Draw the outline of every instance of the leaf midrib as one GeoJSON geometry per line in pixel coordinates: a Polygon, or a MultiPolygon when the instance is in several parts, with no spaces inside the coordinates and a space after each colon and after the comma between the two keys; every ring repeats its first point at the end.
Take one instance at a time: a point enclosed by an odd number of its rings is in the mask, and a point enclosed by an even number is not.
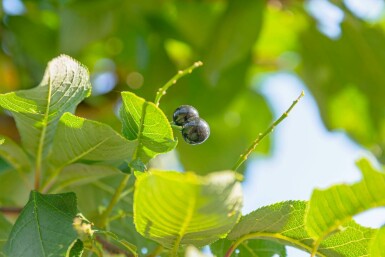
{"type": "Polygon", "coordinates": [[[187,212],[184,220],[181,226],[180,225],[180,230],[178,234],[179,235],[176,239],[174,246],[174,251],[177,251],[182,240],[192,219],[195,212],[196,204],[196,195],[194,194],[193,193],[189,200],[187,212]]]}

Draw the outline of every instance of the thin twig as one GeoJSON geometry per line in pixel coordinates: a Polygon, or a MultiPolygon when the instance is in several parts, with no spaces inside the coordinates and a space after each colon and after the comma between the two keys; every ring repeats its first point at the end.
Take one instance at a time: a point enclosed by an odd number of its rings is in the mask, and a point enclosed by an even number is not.
{"type": "Polygon", "coordinates": [[[100,220],[98,225],[102,228],[105,228],[106,224],[107,226],[109,216],[111,213],[113,209],[120,199],[122,191],[124,190],[129,180],[130,176],[131,175],[125,175],[125,176],[121,181],[112,198],[109,204],[102,214],[101,215],[100,220]]]}
{"type": "Polygon", "coordinates": [[[244,153],[240,155],[240,157],[231,170],[235,171],[247,160],[249,156],[255,149],[258,144],[269,134],[274,130],[274,128],[286,118],[290,112],[299,101],[304,95],[304,91],[301,92],[301,93],[295,101],[293,101],[292,105],[274,122],[272,124],[264,133],[260,133],[256,139],[251,145],[244,153]]]}
{"type": "Polygon", "coordinates": [[[176,83],[179,79],[188,74],[192,73],[193,70],[203,65],[204,64],[200,61],[198,61],[188,68],[184,70],[179,70],[177,74],[170,79],[163,87],[159,88],[159,89],[156,95],[155,100],[154,102],[156,106],[159,106],[159,103],[162,96],[166,94],[167,89],[176,83]]]}

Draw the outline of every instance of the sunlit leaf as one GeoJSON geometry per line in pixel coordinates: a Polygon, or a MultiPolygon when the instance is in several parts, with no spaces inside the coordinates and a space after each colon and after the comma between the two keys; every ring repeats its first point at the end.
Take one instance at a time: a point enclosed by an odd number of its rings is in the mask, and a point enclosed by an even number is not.
{"type": "MultiPolygon", "coordinates": [[[[247,257],[251,256],[266,257],[286,257],[286,249],[284,245],[277,242],[267,240],[257,239],[250,239],[252,240],[247,240],[243,242],[237,246],[235,251],[237,257],[247,257]]],[[[215,256],[220,257],[225,256],[227,252],[231,247],[233,242],[227,239],[222,239],[217,241],[210,245],[210,249],[215,256]]]]}
{"type": "Polygon", "coordinates": [[[51,162],[56,168],[65,166],[78,161],[99,162],[106,162],[104,163],[128,160],[129,162],[138,143],[127,140],[107,125],[94,121],[81,118],[69,113],[65,113],[60,120],[54,140],[52,152],[49,158],[51,162]]]}
{"type": "Polygon", "coordinates": [[[78,104],[90,93],[90,87],[88,70],[78,62],[67,56],[62,55],[54,59],[49,63],[42,81],[39,86],[32,89],[18,91],[0,95],[0,106],[10,111],[15,119],[21,138],[23,145],[29,153],[38,158],[39,163],[47,154],[52,143],[56,127],[63,112],[73,112],[78,104]]]}
{"type": "Polygon", "coordinates": [[[384,227],[380,229],[379,229],[374,238],[372,239],[369,250],[370,252],[370,256],[383,257],[385,256],[385,250],[384,246],[385,240],[385,227],[384,227]]]}
{"type": "Polygon", "coordinates": [[[163,112],[151,102],[148,102],[141,98],[130,92],[122,92],[122,98],[123,104],[120,113],[123,126],[123,135],[130,140],[137,140],[138,145],[134,155],[134,159],[139,159],[145,164],[152,158],[161,153],[167,152],[175,148],[176,144],[170,124],[163,112]]]}
{"type": "Polygon", "coordinates": [[[282,244],[296,247],[310,253],[314,251],[318,256],[325,257],[360,257],[368,255],[368,246],[372,237],[374,236],[375,230],[363,227],[352,221],[342,224],[338,233],[334,233],[325,240],[320,242],[318,249],[315,242],[307,233],[305,229],[304,217],[307,203],[303,201],[288,201],[268,206],[263,207],[241,218],[241,219],[229,234],[227,238],[230,240],[236,240],[240,238],[249,239],[269,239],[282,244]]]}
{"type": "Polygon", "coordinates": [[[180,244],[191,244],[197,246],[202,246],[210,243],[226,235],[239,218],[242,201],[242,195],[240,183],[237,180],[234,172],[226,171],[211,174],[205,177],[200,177],[191,172],[181,173],[170,171],[161,171],[151,170],[143,174],[137,172],[137,180],[135,185],[134,202],[134,220],[137,231],[146,237],[158,242],[167,248],[173,248],[174,252],[180,244]]]}
{"type": "Polygon", "coordinates": [[[363,159],[358,162],[358,165],[361,170],[363,177],[362,181],[351,185],[336,185],[324,190],[320,190],[316,189],[313,193],[308,205],[305,218],[306,230],[312,238],[316,240],[325,238],[336,230],[340,228],[343,224],[352,219],[353,216],[368,209],[380,206],[385,206],[385,173],[377,171],[371,166],[368,160],[363,159]]]}

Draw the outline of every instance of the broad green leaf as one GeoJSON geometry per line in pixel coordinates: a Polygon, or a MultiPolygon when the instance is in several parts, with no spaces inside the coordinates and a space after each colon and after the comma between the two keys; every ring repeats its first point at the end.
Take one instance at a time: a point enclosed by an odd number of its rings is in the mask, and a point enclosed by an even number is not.
{"type": "Polygon", "coordinates": [[[67,188],[71,186],[80,186],[94,182],[106,177],[113,176],[119,174],[120,170],[116,168],[111,166],[95,165],[90,165],[78,163],[67,166],[64,168],[58,177],[56,181],[55,185],[50,192],[60,192],[67,188]]]}
{"type": "Polygon", "coordinates": [[[57,168],[64,167],[72,163],[80,161],[97,162],[117,162],[131,159],[137,144],[138,143],[127,140],[107,125],[94,121],[78,117],[70,113],[64,113],[59,122],[55,138],[54,139],[52,153],[49,157],[52,165],[57,168]]]}
{"type": "Polygon", "coordinates": [[[77,212],[77,201],[75,193],[69,193],[53,195],[44,195],[32,190],[28,203],[26,204],[12,229],[10,236],[6,244],[5,249],[6,254],[13,257],[24,256],[51,256],[53,257],[65,255],[68,247],[78,237],[72,225],[73,220],[77,212]]]}
{"type": "Polygon", "coordinates": [[[42,161],[47,154],[52,142],[59,119],[64,112],[73,112],[78,104],[89,94],[91,89],[89,81],[89,77],[87,69],[78,62],[67,56],[62,55],[49,62],[42,81],[39,86],[32,89],[18,91],[0,95],[0,106],[10,111],[15,119],[21,138],[23,145],[29,153],[36,157],[38,162],[42,161]]]}
{"type": "Polygon", "coordinates": [[[261,1],[238,0],[236,1],[229,1],[228,4],[227,9],[222,18],[218,20],[218,26],[213,29],[212,37],[209,43],[209,47],[206,55],[207,57],[204,61],[210,80],[215,83],[219,77],[220,73],[225,69],[243,59],[248,55],[250,55],[252,47],[253,47],[259,35],[262,25],[265,2],[261,1]]]}
{"type": "Polygon", "coordinates": [[[0,256],[4,256],[5,257],[5,255],[3,252],[3,247],[7,240],[12,228],[12,224],[1,214],[0,215],[0,256]]]}
{"type": "Polygon", "coordinates": [[[239,218],[242,201],[242,195],[241,186],[236,177],[235,173],[230,171],[216,172],[202,178],[191,172],[182,173],[170,171],[164,171],[150,170],[149,172],[143,173],[136,173],[137,179],[135,186],[134,199],[134,222],[137,230],[140,234],[176,251],[179,245],[190,244],[197,246],[204,246],[226,235],[239,218]]]}
{"type": "MultiPolygon", "coordinates": [[[[248,257],[252,256],[265,257],[286,257],[286,249],[284,245],[277,242],[267,240],[257,239],[252,239],[250,240],[246,240],[236,247],[237,257],[248,257]]],[[[226,255],[226,253],[232,245],[232,241],[226,239],[222,239],[217,241],[210,245],[210,248],[213,254],[217,257],[222,257],[226,255]]]]}
{"type": "Polygon", "coordinates": [[[67,257],[81,257],[83,253],[84,249],[84,245],[82,241],[80,239],[76,239],[70,246],[67,251],[66,256],[67,257]]]}
{"type": "MultiPolygon", "coordinates": [[[[307,202],[301,201],[288,201],[268,206],[263,207],[241,218],[241,219],[229,234],[227,238],[230,240],[268,239],[298,248],[308,252],[315,251],[315,242],[307,233],[305,229],[304,219],[307,202]]],[[[350,221],[341,225],[339,231],[329,236],[326,240],[322,241],[316,251],[317,256],[326,257],[360,257],[368,255],[368,246],[372,237],[374,236],[376,230],[362,227],[354,222],[350,221]]]]}
{"type": "Polygon", "coordinates": [[[377,232],[375,237],[371,241],[369,250],[370,252],[370,256],[377,257],[384,257],[385,255],[385,246],[384,248],[385,242],[385,227],[381,227],[377,232]]]}
{"type": "Polygon", "coordinates": [[[10,165],[16,170],[21,173],[26,173],[31,171],[31,164],[29,158],[21,147],[10,139],[10,138],[5,137],[1,140],[4,142],[0,145],[0,157],[2,158],[10,165]]]}
{"type": "Polygon", "coordinates": [[[141,98],[130,92],[122,92],[122,99],[123,103],[120,112],[120,114],[123,126],[123,135],[130,140],[137,140],[137,148],[134,154],[134,160],[138,159],[146,164],[151,159],[160,153],[164,153],[174,149],[177,143],[174,139],[173,132],[168,120],[162,111],[152,103],[148,102],[141,98]]]}
{"type": "Polygon", "coordinates": [[[385,173],[377,171],[371,166],[368,160],[363,159],[358,162],[358,165],[361,170],[363,178],[360,182],[350,185],[336,185],[324,190],[315,189],[309,202],[305,218],[306,230],[312,238],[316,240],[325,238],[331,233],[348,221],[351,220],[354,215],[374,207],[385,206],[385,173]]]}

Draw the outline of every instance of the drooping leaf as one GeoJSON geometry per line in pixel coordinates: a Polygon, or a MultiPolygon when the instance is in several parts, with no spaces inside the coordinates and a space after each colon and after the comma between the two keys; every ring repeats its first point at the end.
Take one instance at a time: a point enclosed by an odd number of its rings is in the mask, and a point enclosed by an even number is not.
{"type": "Polygon", "coordinates": [[[87,69],[78,62],[67,56],[61,55],[53,60],[49,63],[42,81],[39,86],[32,89],[18,91],[0,95],[0,106],[10,111],[15,119],[21,138],[24,147],[31,155],[36,157],[41,161],[47,154],[52,143],[56,127],[61,116],[65,112],[73,112],[78,104],[89,94],[91,89],[89,81],[89,77],[87,69]]]}
{"type": "Polygon", "coordinates": [[[69,193],[53,195],[45,195],[32,191],[28,202],[25,206],[12,229],[11,233],[5,247],[5,253],[9,256],[15,257],[20,256],[49,256],[56,257],[65,255],[68,247],[78,236],[72,226],[73,220],[77,212],[77,202],[75,193],[69,193]]]}
{"type": "Polygon", "coordinates": [[[21,173],[26,173],[31,171],[31,165],[30,161],[28,157],[24,151],[19,145],[14,142],[9,138],[5,137],[4,136],[2,140],[3,142],[0,146],[0,157],[2,158],[10,165],[16,170],[21,173]]]}
{"type": "Polygon", "coordinates": [[[384,257],[385,255],[385,246],[384,248],[385,242],[385,227],[381,227],[377,232],[375,236],[371,241],[369,250],[370,254],[369,256],[378,257],[384,257]]]}
{"type": "MultiPolygon", "coordinates": [[[[284,245],[273,241],[258,239],[253,239],[251,240],[247,240],[243,242],[239,245],[236,248],[237,257],[247,257],[251,256],[266,257],[286,257],[286,249],[284,245]]],[[[225,256],[227,251],[229,250],[233,242],[227,239],[222,239],[217,241],[210,245],[210,249],[215,256],[220,257],[225,256]]]]}
{"type": "Polygon", "coordinates": [[[134,159],[138,159],[146,164],[151,159],[160,153],[165,153],[175,148],[177,142],[174,139],[173,132],[168,120],[162,111],[152,103],[148,102],[141,98],[130,92],[122,92],[122,98],[123,104],[120,111],[120,114],[123,126],[123,135],[130,140],[137,140],[137,148],[134,154],[134,159]]]}
{"type": "Polygon", "coordinates": [[[161,171],[151,170],[143,174],[144,173],[137,173],[137,180],[135,185],[134,202],[134,221],[137,231],[144,236],[153,240],[161,244],[167,248],[173,248],[174,252],[180,244],[191,244],[197,246],[203,246],[212,242],[226,235],[239,218],[242,201],[242,195],[240,183],[237,180],[234,172],[228,171],[213,173],[204,177],[200,177],[191,172],[183,173],[168,171],[161,171]]]}
{"type": "Polygon", "coordinates": [[[99,162],[115,162],[127,160],[130,160],[136,147],[137,143],[132,141],[127,140],[107,125],[94,121],[81,118],[69,113],[65,113],[61,118],[59,123],[53,145],[52,153],[49,157],[52,165],[57,168],[60,167],[64,167],[72,163],[80,161],[99,162]]]}
{"type": "Polygon", "coordinates": [[[350,185],[336,185],[324,190],[315,189],[313,193],[308,205],[305,218],[306,230],[312,238],[316,240],[321,239],[326,237],[352,218],[354,215],[374,207],[385,206],[385,173],[377,171],[371,166],[368,160],[363,159],[358,162],[358,165],[361,170],[363,178],[360,182],[350,185]]]}
{"type": "Polygon", "coordinates": [[[68,166],[63,169],[56,181],[55,185],[51,191],[54,192],[60,192],[62,191],[70,186],[80,186],[94,182],[106,177],[113,176],[119,174],[120,170],[116,168],[111,166],[97,165],[90,165],[77,163],[68,166]]]}
{"type": "Polygon", "coordinates": [[[368,255],[368,246],[372,237],[374,236],[375,230],[363,227],[352,221],[342,224],[339,231],[331,235],[325,240],[321,242],[317,249],[314,241],[307,233],[305,229],[304,219],[307,202],[301,201],[288,201],[268,206],[263,207],[241,218],[240,222],[236,224],[232,231],[228,235],[228,240],[236,240],[240,238],[249,239],[268,239],[298,248],[308,252],[316,251],[317,256],[326,257],[360,257],[368,255]]]}

